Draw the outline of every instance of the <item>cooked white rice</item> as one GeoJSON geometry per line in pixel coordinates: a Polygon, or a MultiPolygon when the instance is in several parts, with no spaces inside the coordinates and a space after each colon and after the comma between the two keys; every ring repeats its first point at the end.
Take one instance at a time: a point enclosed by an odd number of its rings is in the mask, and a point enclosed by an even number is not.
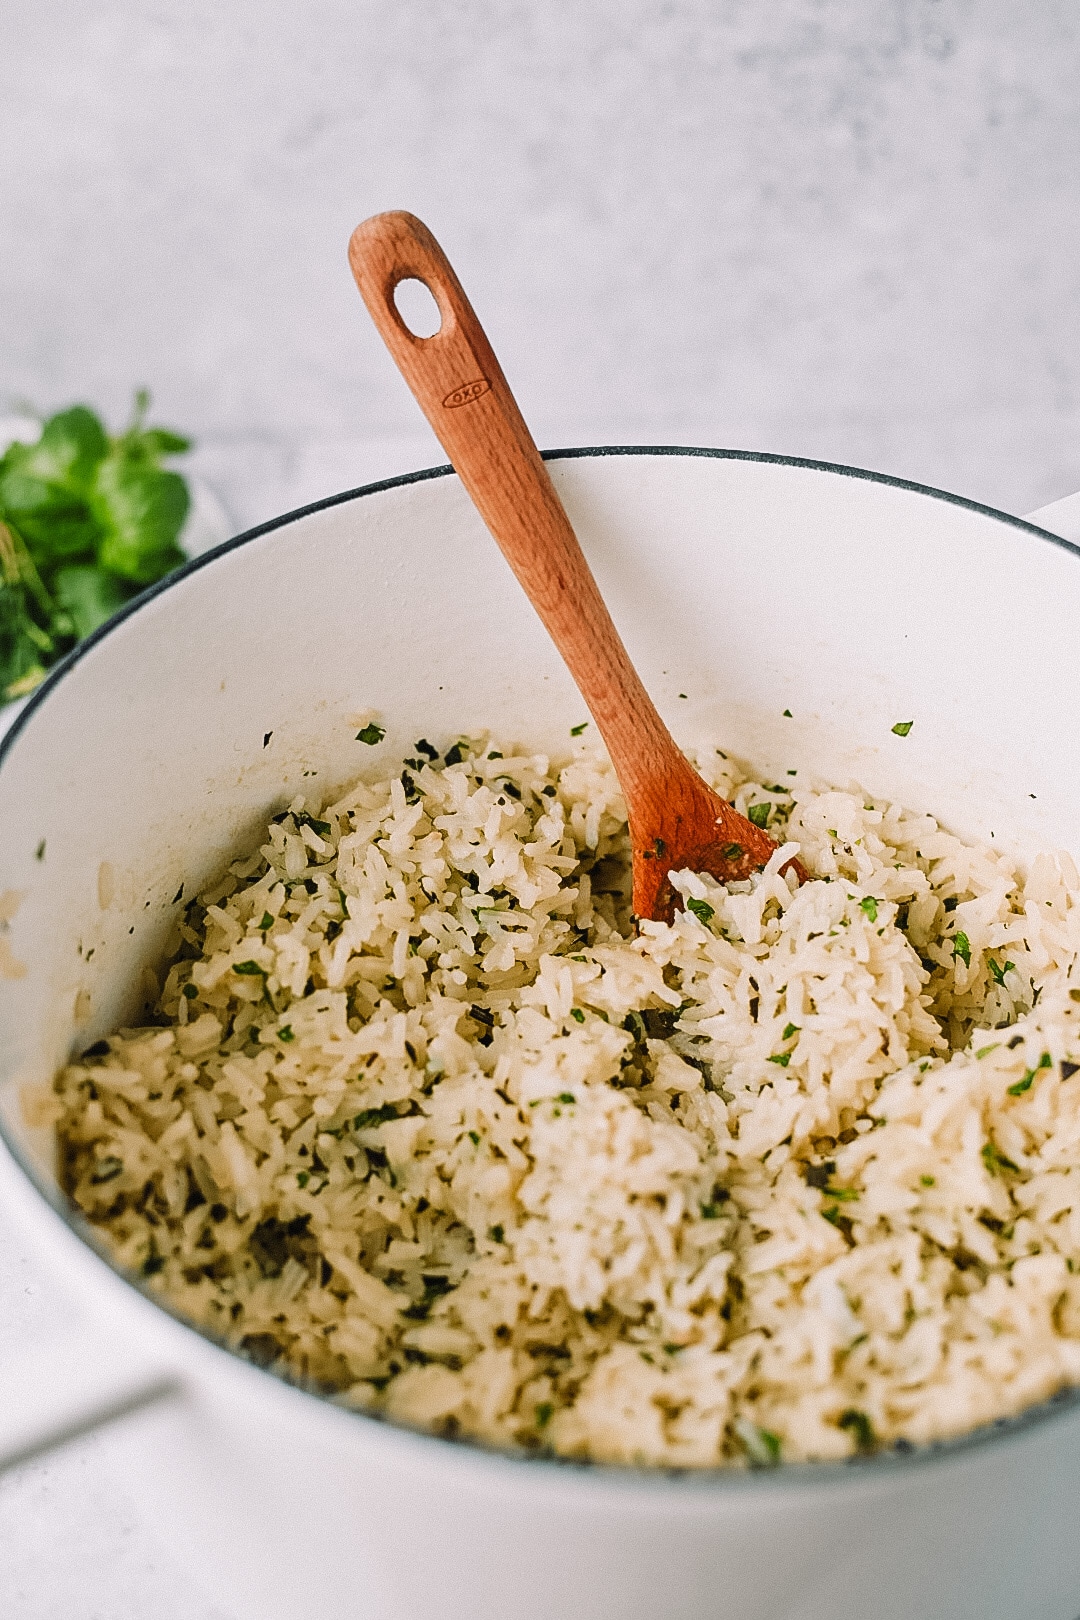
{"type": "Polygon", "coordinates": [[[703,771],[742,810],[764,804],[781,848],[760,877],[727,890],[688,872],[676,880],[689,905],[671,926],[645,922],[634,937],[626,897],[626,816],[611,768],[583,751],[568,764],[461,743],[442,761],[424,742],[401,776],[358,786],[325,809],[298,798],[270,827],[265,843],[186,908],[154,1028],[123,1031],[61,1072],[48,1105],[57,1121],[65,1185],[120,1261],[207,1330],[294,1380],[413,1425],[561,1455],[682,1467],[840,1457],[884,1443],[930,1441],[1016,1411],[1080,1377],[1080,988],[1069,983],[1080,946],[1080,879],[1069,855],[1040,855],[1023,882],[1000,854],[964,845],[926,817],[846,791],[762,785],[717,755],[703,771]],[[777,872],[797,848],[814,878],[795,892],[777,872]]]}

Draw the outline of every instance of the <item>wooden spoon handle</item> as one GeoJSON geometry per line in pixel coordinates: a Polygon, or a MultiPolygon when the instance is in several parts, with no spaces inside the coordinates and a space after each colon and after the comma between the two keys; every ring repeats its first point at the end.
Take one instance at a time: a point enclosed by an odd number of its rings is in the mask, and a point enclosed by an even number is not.
{"type": "Polygon", "coordinates": [[[484,332],[446,256],[424,223],[407,212],[388,212],[366,220],[352,234],[348,255],[355,280],[376,326],[473,501],[563,657],[605,741],[629,805],[671,787],[672,774],[695,774],[678,750],[637,675],[613,623],[547,471],[484,332]],[[443,324],[433,337],[418,337],[407,328],[393,300],[397,284],[412,277],[424,283],[436,301],[443,324]]]}

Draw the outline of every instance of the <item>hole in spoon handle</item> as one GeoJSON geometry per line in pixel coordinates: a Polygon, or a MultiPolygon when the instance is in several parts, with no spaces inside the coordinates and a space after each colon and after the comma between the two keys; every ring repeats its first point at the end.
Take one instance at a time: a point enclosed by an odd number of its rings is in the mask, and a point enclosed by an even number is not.
{"type": "Polygon", "coordinates": [[[368,219],[354,231],[349,248],[351,269],[369,313],[409,386],[459,473],[468,482],[469,468],[458,463],[469,458],[468,438],[476,437],[477,425],[454,420],[489,395],[486,437],[496,431],[498,413],[520,451],[522,435],[538,462],[538,454],[511,396],[495,356],[449,261],[425,224],[406,212],[391,212],[368,219]],[[442,324],[436,332],[421,336],[410,330],[394,299],[400,283],[416,280],[424,285],[436,303],[442,324]]]}

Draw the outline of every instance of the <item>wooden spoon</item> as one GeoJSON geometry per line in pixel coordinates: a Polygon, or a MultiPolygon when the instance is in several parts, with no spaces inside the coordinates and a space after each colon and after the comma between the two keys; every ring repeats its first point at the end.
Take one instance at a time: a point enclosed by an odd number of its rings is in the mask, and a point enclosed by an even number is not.
{"type": "MultiPolygon", "coordinates": [[[[352,234],[348,255],[356,283],[378,330],[486,524],[558,648],[604,739],[627,805],[632,851],[633,906],[636,917],[670,921],[680,900],[668,872],[689,868],[725,882],[742,879],[766,863],[777,847],[772,839],[705,784],[678,748],[641,683],[608,612],[563,507],[484,332],[445,254],[423,222],[406,212],[388,212],[367,219],[352,234]],[[405,324],[394,302],[395,287],[407,278],[422,281],[437,302],[442,324],[433,336],[417,337],[405,324]]],[[[805,879],[803,867],[794,860],[787,867],[805,879]]]]}

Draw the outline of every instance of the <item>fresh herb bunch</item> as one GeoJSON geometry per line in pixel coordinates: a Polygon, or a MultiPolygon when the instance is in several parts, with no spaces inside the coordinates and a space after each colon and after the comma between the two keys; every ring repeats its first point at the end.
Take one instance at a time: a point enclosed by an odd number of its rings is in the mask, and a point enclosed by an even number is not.
{"type": "Polygon", "coordinates": [[[182,476],[161,466],[164,458],[188,451],[191,441],[169,430],[145,425],[150,395],[141,389],[136,395],[131,423],[120,436],[109,436],[97,414],[80,404],[49,417],[36,444],[13,443],[0,458],[0,704],[27,694],[42,680],[47,668],[145,586],[161,578],[184,559],[177,540],[189,508],[189,492],[182,476]]]}

